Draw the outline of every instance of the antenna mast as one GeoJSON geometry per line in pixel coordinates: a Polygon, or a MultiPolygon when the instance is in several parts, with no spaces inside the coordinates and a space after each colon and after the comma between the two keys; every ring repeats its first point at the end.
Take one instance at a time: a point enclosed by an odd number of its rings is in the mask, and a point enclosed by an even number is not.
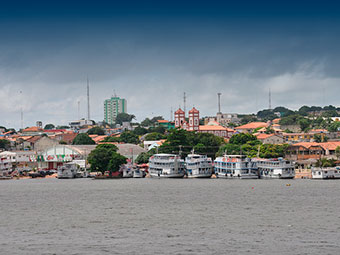
{"type": "Polygon", "coordinates": [[[87,109],[88,107],[87,111],[88,109],[87,119],[90,120],[90,102],[89,87],[89,80],[87,76],[87,109]]]}
{"type": "Polygon", "coordinates": [[[269,86],[269,110],[272,110],[271,101],[271,89],[269,86]]]}
{"type": "Polygon", "coordinates": [[[186,112],[186,94],[184,91],[183,101],[183,105],[184,109],[183,108],[185,114],[186,112]]]}
{"type": "Polygon", "coordinates": [[[78,120],[80,120],[80,101],[78,100],[77,104],[78,102],[78,120]]]}
{"type": "Polygon", "coordinates": [[[221,93],[219,93],[221,92],[217,93],[218,97],[218,113],[221,114],[221,110],[220,99],[221,93]]]}
{"type": "MultiPolygon", "coordinates": [[[[20,109],[21,113],[21,129],[23,130],[24,127],[22,126],[24,126],[23,121],[23,107],[21,102],[21,111],[20,109]]],[[[22,91],[20,91],[20,99],[22,103],[21,97],[22,99],[22,91]]]]}

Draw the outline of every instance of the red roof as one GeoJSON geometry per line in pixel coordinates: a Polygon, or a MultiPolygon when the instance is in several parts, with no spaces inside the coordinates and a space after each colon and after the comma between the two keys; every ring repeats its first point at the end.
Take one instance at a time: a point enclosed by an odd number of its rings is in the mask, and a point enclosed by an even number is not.
{"type": "Polygon", "coordinates": [[[34,126],[32,127],[30,127],[23,130],[22,132],[41,132],[44,130],[38,127],[34,126]]]}
{"type": "Polygon", "coordinates": [[[177,114],[184,114],[185,112],[180,108],[174,113],[177,114]]]}
{"type": "Polygon", "coordinates": [[[52,132],[50,133],[54,132],[52,133],[61,132],[66,132],[66,129],[45,129],[44,132],[52,132]]]}
{"type": "Polygon", "coordinates": [[[188,112],[191,113],[199,113],[199,111],[194,107],[188,112]]]}
{"type": "Polygon", "coordinates": [[[268,126],[267,123],[263,122],[252,122],[250,123],[236,127],[235,129],[254,129],[262,127],[266,127],[268,126]]]}
{"type": "Polygon", "coordinates": [[[222,127],[224,126],[210,125],[201,125],[200,127],[199,125],[199,130],[202,131],[228,131],[227,128],[222,127]]]}
{"type": "Polygon", "coordinates": [[[157,120],[158,123],[168,123],[170,121],[164,120],[157,120]]]}

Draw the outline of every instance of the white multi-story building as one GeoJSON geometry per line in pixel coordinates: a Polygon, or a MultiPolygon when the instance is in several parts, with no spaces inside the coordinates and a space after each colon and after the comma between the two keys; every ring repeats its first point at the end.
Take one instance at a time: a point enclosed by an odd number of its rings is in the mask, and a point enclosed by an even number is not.
{"type": "Polygon", "coordinates": [[[117,116],[120,113],[126,113],[127,111],[127,100],[116,96],[112,96],[110,99],[106,99],[104,102],[104,121],[109,124],[114,124],[117,116]]]}

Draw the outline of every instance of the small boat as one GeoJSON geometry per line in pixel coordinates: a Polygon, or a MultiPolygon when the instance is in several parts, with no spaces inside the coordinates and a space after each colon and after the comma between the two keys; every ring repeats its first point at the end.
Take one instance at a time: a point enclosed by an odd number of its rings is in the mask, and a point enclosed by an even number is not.
{"type": "Polygon", "coordinates": [[[74,163],[70,162],[58,167],[57,176],[58,179],[71,179],[76,178],[76,175],[78,171],[78,165],[74,163]]]}
{"type": "Polygon", "coordinates": [[[210,178],[213,172],[213,167],[212,160],[213,159],[209,158],[205,155],[194,154],[194,152],[191,153],[193,154],[189,154],[186,158],[185,160],[186,166],[186,174],[188,178],[210,178]]]}
{"type": "Polygon", "coordinates": [[[0,180],[10,180],[14,178],[11,176],[0,176],[0,180]]]}
{"type": "Polygon", "coordinates": [[[132,165],[130,164],[124,164],[126,165],[122,165],[120,168],[120,172],[122,173],[123,178],[132,178],[133,176],[133,172],[132,165]]]}
{"type": "Polygon", "coordinates": [[[183,178],[183,177],[185,173],[185,165],[184,160],[181,159],[179,155],[171,154],[156,154],[149,158],[149,173],[151,177],[168,178],[183,178]]]}

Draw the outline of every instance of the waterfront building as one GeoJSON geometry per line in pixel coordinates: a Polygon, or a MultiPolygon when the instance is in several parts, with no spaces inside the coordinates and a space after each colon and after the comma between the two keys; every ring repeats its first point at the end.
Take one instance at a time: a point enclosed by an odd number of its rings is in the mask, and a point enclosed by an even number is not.
{"type": "Polygon", "coordinates": [[[106,99],[104,102],[104,121],[109,124],[114,124],[117,116],[120,113],[127,113],[127,100],[116,96],[112,96],[110,99],[106,99]]]}

